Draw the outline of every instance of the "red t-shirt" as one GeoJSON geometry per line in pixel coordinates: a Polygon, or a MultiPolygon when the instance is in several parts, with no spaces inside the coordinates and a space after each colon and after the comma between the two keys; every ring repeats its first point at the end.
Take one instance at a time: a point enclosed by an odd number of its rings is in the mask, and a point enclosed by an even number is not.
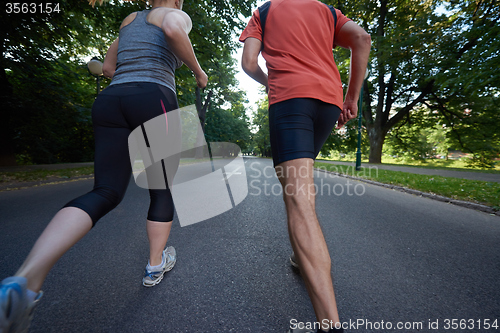
{"type": "MultiPolygon", "coordinates": [[[[343,90],[339,72],[335,63],[332,52],[335,35],[349,19],[336,9],[337,19],[336,27],[330,7],[316,0],[272,0],[266,20],[265,31],[265,41],[262,53],[268,69],[269,96],[269,105],[293,98],[314,98],[343,108],[343,90]]],[[[242,43],[251,36],[262,41],[262,32],[259,11],[255,10],[252,17],[239,39],[242,43]]]]}

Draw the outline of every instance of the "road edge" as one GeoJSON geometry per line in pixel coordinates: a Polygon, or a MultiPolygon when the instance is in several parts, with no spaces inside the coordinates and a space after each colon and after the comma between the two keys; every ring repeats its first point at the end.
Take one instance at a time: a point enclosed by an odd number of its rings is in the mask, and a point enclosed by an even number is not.
{"type": "Polygon", "coordinates": [[[11,182],[4,184],[0,183],[0,192],[6,192],[26,189],[36,187],[66,183],[84,180],[89,180],[94,178],[94,175],[84,175],[80,176],[75,176],[70,178],[66,178],[54,177],[50,179],[40,180],[28,182],[11,182]]]}

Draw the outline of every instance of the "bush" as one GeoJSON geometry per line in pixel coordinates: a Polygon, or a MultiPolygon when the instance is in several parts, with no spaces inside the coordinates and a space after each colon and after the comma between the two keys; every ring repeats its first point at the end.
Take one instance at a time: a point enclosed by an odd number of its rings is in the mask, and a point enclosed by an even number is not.
{"type": "Polygon", "coordinates": [[[491,169],[495,168],[496,163],[494,159],[498,156],[498,154],[494,152],[484,151],[485,152],[474,153],[472,157],[466,160],[466,167],[471,168],[491,169]]]}

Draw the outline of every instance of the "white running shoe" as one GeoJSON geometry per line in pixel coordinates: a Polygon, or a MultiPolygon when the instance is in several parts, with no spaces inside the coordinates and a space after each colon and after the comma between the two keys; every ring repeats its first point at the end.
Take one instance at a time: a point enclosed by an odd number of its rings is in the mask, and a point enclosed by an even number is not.
{"type": "Polygon", "coordinates": [[[27,333],[33,316],[34,310],[43,293],[40,291],[33,302],[28,301],[27,294],[27,278],[14,276],[3,280],[0,286],[0,333],[27,333]]]}
{"type": "Polygon", "coordinates": [[[297,269],[300,269],[298,264],[296,260],[294,252],[293,251],[290,257],[290,262],[293,267],[297,269]]]}
{"type": "Polygon", "coordinates": [[[161,282],[165,273],[171,270],[174,266],[176,262],[176,252],[174,247],[170,246],[163,251],[162,260],[164,262],[160,270],[152,271],[148,269],[149,263],[145,270],[145,274],[143,280],[143,285],[147,287],[151,287],[156,285],[161,282]]]}

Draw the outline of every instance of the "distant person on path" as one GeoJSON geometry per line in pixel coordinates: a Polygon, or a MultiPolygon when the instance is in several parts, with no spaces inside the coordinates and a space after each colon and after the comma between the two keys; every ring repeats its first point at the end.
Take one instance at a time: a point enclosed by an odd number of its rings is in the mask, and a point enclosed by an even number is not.
{"type": "MultiPolygon", "coordinates": [[[[128,148],[128,137],[132,130],[151,119],[163,115],[168,123],[170,111],[178,109],[174,77],[176,69],[184,63],[194,72],[198,87],[203,88],[207,85],[208,77],[199,65],[188,36],[192,26],[191,18],[182,10],[183,0],[153,0],[153,9],[133,13],[126,17],[120,28],[119,38],[113,42],[108,51],[103,66],[104,75],[113,78],[109,87],[99,94],[93,106],[92,113],[95,138],[95,183],[92,191],[67,203],[53,218],[39,238],[21,267],[14,276],[4,279],[0,287],[0,333],[27,331],[34,307],[42,295],[40,290],[47,275],[59,258],[91,230],[97,221],[120,203],[126,191],[132,172],[128,148]]],[[[177,258],[174,247],[165,247],[171,228],[174,212],[173,199],[167,184],[166,189],[150,190],[150,204],[146,225],[150,246],[150,256],[143,282],[144,286],[153,286],[160,282],[164,274],[172,268],[177,258]]],[[[175,120],[168,126],[180,126],[175,120]]],[[[89,0],[93,6],[97,0],[89,0]]]]}
{"type": "MultiPolygon", "coordinates": [[[[338,120],[337,128],[341,128],[347,121],[356,117],[358,110],[357,104],[368,61],[371,45],[370,35],[336,9],[315,0],[271,0],[255,11],[239,40],[244,43],[242,67],[248,75],[266,87],[269,100],[269,117],[271,148],[275,170],[282,185],[287,214],[289,236],[293,250],[291,262],[300,268],[319,324],[316,332],[342,332],[331,275],[331,259],[315,210],[315,192],[313,174],[313,162],[338,120]],[[351,50],[351,62],[349,82],[344,100],[341,79],[331,51],[336,45],[351,50]],[[264,73],[258,64],[258,55],[262,52],[269,74],[264,73]]],[[[311,332],[291,327],[291,332],[311,332]]]]}

